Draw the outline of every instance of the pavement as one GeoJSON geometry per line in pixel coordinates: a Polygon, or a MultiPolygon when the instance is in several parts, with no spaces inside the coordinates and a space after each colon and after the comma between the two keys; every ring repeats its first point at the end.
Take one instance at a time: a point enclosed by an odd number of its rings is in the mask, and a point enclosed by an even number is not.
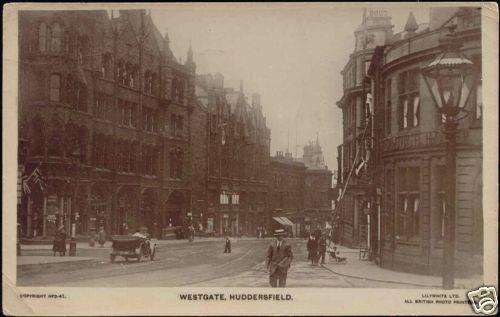
{"type": "MultiPolygon", "coordinates": [[[[410,285],[418,287],[431,288],[442,288],[442,277],[438,276],[422,275],[403,272],[399,272],[379,267],[373,262],[359,259],[359,253],[358,249],[352,249],[341,246],[338,248],[341,257],[346,257],[346,263],[338,263],[328,258],[326,263],[322,265],[326,269],[335,274],[346,277],[367,280],[375,282],[379,282],[390,283],[396,285],[410,285]]],[[[482,276],[479,275],[468,278],[456,278],[455,281],[456,288],[473,288],[482,283],[482,276]]]]}
{"type": "Polygon", "coordinates": [[[17,256],[17,266],[33,265],[54,264],[65,263],[88,262],[93,262],[95,258],[89,257],[85,257],[53,256],[52,257],[48,256],[17,256]]]}

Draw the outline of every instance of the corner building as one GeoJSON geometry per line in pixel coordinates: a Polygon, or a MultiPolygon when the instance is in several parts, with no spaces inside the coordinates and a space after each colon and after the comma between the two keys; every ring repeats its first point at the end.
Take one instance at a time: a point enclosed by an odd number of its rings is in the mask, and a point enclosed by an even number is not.
{"type": "Polygon", "coordinates": [[[160,34],[146,10],[119,10],[110,15],[105,11],[20,11],[19,59],[20,63],[19,90],[19,137],[27,142],[24,166],[28,173],[39,165],[47,186],[45,191],[33,191],[24,197],[18,214],[25,237],[53,235],[58,225],[76,223],[76,235],[84,235],[103,225],[107,233],[116,234],[146,226],[154,236],[160,237],[164,227],[182,224],[188,220],[187,213],[190,209],[191,193],[189,184],[190,166],[190,114],[193,108],[195,76],[195,67],[191,48],[183,65],[177,61],[170,50],[168,34],[160,34]]]}
{"type": "MultiPolygon", "coordinates": [[[[408,17],[404,30],[377,44],[366,72],[364,99],[372,98],[372,108],[366,116],[373,118],[368,127],[374,140],[368,162],[369,172],[353,176],[355,181],[368,174],[368,189],[366,199],[370,204],[365,206],[365,218],[370,217],[370,257],[384,268],[428,274],[441,274],[443,250],[445,203],[445,143],[442,120],[419,70],[430,63],[440,51],[438,40],[450,34],[450,26],[456,40],[462,44],[461,50],[474,64],[481,75],[481,13],[479,8],[431,8],[429,22],[418,24],[411,12],[408,17]]],[[[455,266],[458,275],[480,274],[483,254],[482,161],[482,85],[480,79],[466,104],[467,116],[459,122],[457,140],[456,173],[455,266]]],[[[346,219],[352,219],[356,206],[346,200],[341,205],[344,223],[349,223],[346,219]]],[[[351,157],[349,161],[358,166],[359,162],[351,157]]],[[[343,151],[344,158],[350,155],[348,151],[343,151]]],[[[349,184],[344,199],[348,198],[349,184]]],[[[364,129],[367,125],[355,126],[364,129]]],[[[341,182],[347,181],[344,175],[341,182]]]]}

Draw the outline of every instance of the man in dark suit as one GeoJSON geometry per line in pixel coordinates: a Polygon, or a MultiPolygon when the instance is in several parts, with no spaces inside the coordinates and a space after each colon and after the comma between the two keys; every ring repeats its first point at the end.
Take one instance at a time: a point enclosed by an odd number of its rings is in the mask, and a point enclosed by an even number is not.
{"type": "Polygon", "coordinates": [[[269,279],[271,287],[285,287],[286,283],[287,273],[293,258],[293,254],[290,246],[283,239],[286,234],[285,229],[276,229],[274,235],[276,236],[276,240],[268,247],[266,266],[269,273],[269,279]]]}

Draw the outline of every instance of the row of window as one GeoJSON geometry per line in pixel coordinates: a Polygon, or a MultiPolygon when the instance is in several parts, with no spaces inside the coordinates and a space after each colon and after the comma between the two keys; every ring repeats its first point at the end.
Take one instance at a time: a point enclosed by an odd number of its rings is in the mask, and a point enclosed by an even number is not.
{"type": "Polygon", "coordinates": [[[117,171],[121,172],[136,173],[141,173],[147,175],[158,176],[158,170],[159,148],[154,146],[143,145],[142,150],[138,153],[139,147],[138,142],[122,141],[114,142],[111,138],[97,133],[94,137],[92,159],[94,166],[102,168],[111,169],[115,167],[117,171]]]}
{"type": "Polygon", "coordinates": [[[63,83],[61,75],[57,74],[51,74],[49,81],[49,97],[51,102],[64,102],[81,111],[87,111],[87,89],[85,84],[80,80],[78,80],[71,75],[67,75],[64,79],[63,83]]]}
{"type": "MultiPolygon", "coordinates": [[[[419,89],[422,85],[419,84],[420,76],[418,68],[400,73],[397,77],[397,83],[396,81],[398,103],[397,114],[397,124],[399,131],[414,128],[420,126],[420,114],[421,110],[420,103],[420,93],[419,89]]],[[[387,79],[385,83],[385,131],[386,135],[390,135],[392,131],[393,95],[393,90],[392,92],[393,82],[391,79],[387,79]]],[[[482,118],[482,82],[480,80],[470,98],[471,110],[471,121],[474,123],[480,122],[482,118]]],[[[476,56],[472,58],[475,65],[481,65],[480,57],[476,56]]],[[[440,120],[444,122],[444,117],[440,120]]]]}
{"type": "Polygon", "coordinates": [[[47,52],[47,51],[55,53],[60,53],[62,50],[62,42],[63,34],[61,26],[56,22],[49,26],[45,23],[41,23],[38,30],[38,47],[40,52],[47,52]]]}
{"type": "MultiPolygon", "coordinates": [[[[65,102],[71,105],[81,111],[87,111],[87,93],[86,86],[80,82],[73,80],[72,76],[68,75],[65,80],[64,88],[62,88],[61,77],[59,74],[52,74],[50,78],[50,102],[65,102]]],[[[138,122],[137,120],[138,104],[133,102],[127,101],[122,99],[118,99],[118,124],[129,127],[137,127],[138,122]]],[[[112,116],[112,110],[113,99],[112,95],[107,94],[97,91],[93,111],[94,115],[98,118],[106,120],[111,120],[112,116]]],[[[158,111],[145,107],[143,109],[143,129],[150,132],[160,132],[158,111]]],[[[170,120],[170,125],[171,135],[175,136],[179,136],[182,132],[184,128],[184,117],[179,115],[172,114],[170,120]]]]}
{"type": "MultiPolygon", "coordinates": [[[[386,233],[386,237],[390,239],[394,233],[397,239],[411,239],[419,236],[421,223],[420,175],[420,171],[419,167],[402,167],[397,169],[396,179],[394,176],[394,172],[391,168],[386,171],[385,188],[385,198],[384,203],[385,213],[384,230],[386,233]],[[399,185],[395,194],[395,181],[399,185]]],[[[444,188],[445,174],[446,169],[442,167],[436,167],[433,173],[435,181],[434,185],[433,195],[435,202],[432,208],[433,212],[432,216],[434,225],[433,232],[435,232],[434,238],[441,240],[444,236],[444,218],[446,210],[446,200],[444,188]]]]}
{"type": "Polygon", "coordinates": [[[219,200],[220,205],[239,205],[239,194],[237,193],[231,193],[226,191],[222,191],[222,192],[220,195],[220,202],[219,200]]]}

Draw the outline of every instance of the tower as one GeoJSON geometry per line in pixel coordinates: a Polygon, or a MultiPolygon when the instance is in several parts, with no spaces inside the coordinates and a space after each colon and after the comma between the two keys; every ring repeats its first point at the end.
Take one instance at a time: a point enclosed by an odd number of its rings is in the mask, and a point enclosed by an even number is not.
{"type": "Polygon", "coordinates": [[[374,48],[377,46],[381,46],[386,44],[393,34],[392,30],[394,26],[391,23],[391,19],[386,10],[374,9],[364,9],[362,23],[355,31],[355,51],[374,48]]]}

